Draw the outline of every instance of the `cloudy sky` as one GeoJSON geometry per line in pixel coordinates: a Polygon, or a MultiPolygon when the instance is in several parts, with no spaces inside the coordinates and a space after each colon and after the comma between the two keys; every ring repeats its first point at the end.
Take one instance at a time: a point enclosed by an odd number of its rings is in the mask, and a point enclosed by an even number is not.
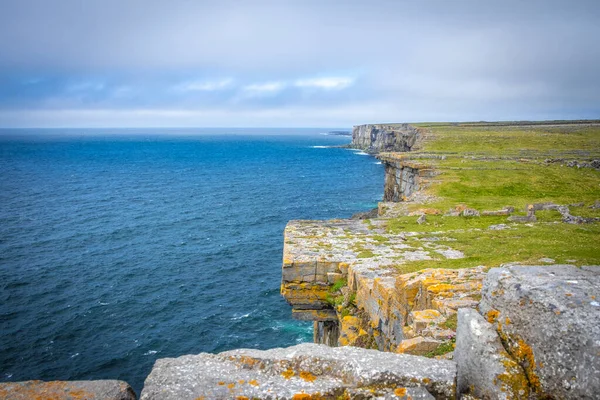
{"type": "Polygon", "coordinates": [[[113,0],[0,0],[0,127],[124,127],[169,126],[344,127],[367,122],[446,121],[600,118],[600,0],[460,1],[399,1],[308,0],[288,1],[113,0]]]}

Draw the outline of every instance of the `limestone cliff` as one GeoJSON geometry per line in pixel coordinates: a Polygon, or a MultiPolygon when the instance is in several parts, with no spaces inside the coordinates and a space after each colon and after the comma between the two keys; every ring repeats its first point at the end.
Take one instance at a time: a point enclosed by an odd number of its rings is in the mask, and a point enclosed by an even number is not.
{"type": "Polygon", "coordinates": [[[418,142],[422,136],[421,130],[409,124],[375,125],[368,124],[366,125],[358,125],[353,127],[352,136],[352,147],[366,151],[372,154],[382,152],[397,151],[401,152],[410,151],[418,142]]]}

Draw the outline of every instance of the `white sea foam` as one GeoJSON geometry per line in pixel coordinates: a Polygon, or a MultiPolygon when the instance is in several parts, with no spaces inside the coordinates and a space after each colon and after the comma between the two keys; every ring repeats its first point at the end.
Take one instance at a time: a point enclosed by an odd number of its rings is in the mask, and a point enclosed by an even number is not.
{"type": "Polygon", "coordinates": [[[378,162],[374,162],[374,164],[379,165],[383,164],[379,161],[378,162]]]}
{"type": "Polygon", "coordinates": [[[144,355],[144,356],[156,354],[159,352],[155,350],[150,350],[142,354],[144,355]]]}
{"type": "Polygon", "coordinates": [[[234,316],[230,319],[233,320],[238,320],[249,317],[251,313],[252,312],[244,314],[238,315],[240,314],[234,314],[234,316]]]}
{"type": "Polygon", "coordinates": [[[362,155],[366,156],[370,155],[364,152],[360,151],[355,153],[357,155],[362,155]]]}
{"type": "Polygon", "coordinates": [[[330,148],[330,146],[326,146],[316,145],[315,146],[311,146],[311,148],[316,148],[320,149],[325,148],[330,148]]]}

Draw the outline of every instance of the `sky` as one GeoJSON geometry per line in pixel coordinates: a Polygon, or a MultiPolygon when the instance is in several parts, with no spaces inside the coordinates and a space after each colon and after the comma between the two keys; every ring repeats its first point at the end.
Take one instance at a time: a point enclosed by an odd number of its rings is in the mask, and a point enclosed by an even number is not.
{"type": "Polygon", "coordinates": [[[99,0],[0,0],[0,127],[346,127],[366,123],[443,121],[578,119],[600,119],[600,0],[572,0],[486,1],[474,0],[366,1],[307,0],[287,1],[99,0]]]}

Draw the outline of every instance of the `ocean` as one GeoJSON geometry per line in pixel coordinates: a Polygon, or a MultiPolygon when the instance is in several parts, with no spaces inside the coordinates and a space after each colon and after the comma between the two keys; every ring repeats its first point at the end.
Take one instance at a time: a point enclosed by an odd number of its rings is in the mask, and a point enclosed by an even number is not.
{"type": "Polygon", "coordinates": [[[312,324],[291,319],[291,310],[279,294],[284,227],[289,220],[344,218],[377,206],[383,195],[383,169],[376,159],[359,152],[332,147],[350,142],[348,137],[322,135],[324,129],[264,129],[86,130],[0,130],[0,381],[43,380],[125,379],[139,393],[155,359],[239,348],[274,348],[312,341],[312,324]]]}

